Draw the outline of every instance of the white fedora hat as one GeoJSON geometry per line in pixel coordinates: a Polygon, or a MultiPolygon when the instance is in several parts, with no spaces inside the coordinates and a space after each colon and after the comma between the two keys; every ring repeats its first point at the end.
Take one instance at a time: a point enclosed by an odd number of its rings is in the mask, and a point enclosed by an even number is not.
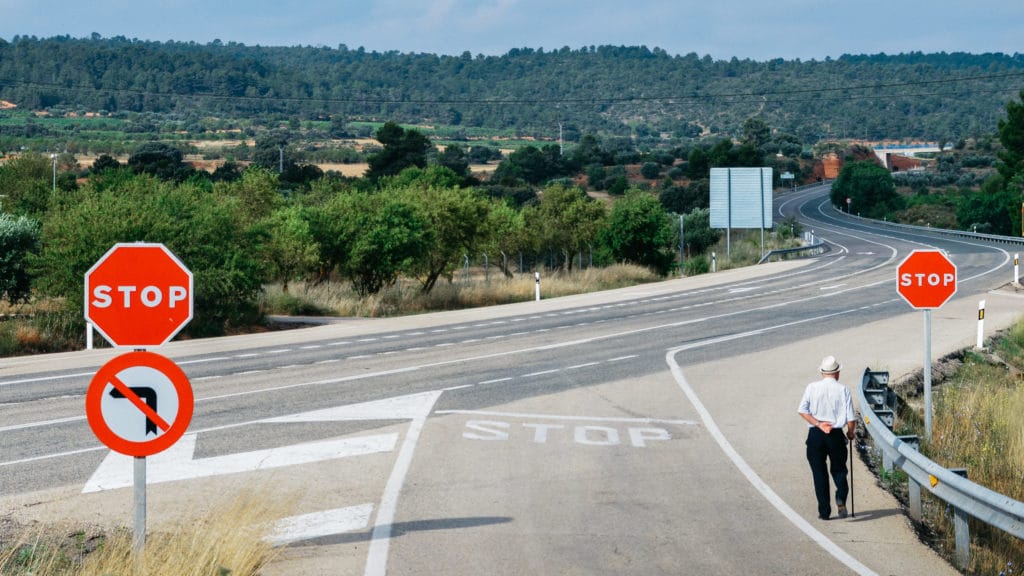
{"type": "Polygon", "coordinates": [[[830,355],[823,358],[819,367],[819,372],[826,374],[836,373],[840,371],[841,365],[834,356],[830,355]]]}

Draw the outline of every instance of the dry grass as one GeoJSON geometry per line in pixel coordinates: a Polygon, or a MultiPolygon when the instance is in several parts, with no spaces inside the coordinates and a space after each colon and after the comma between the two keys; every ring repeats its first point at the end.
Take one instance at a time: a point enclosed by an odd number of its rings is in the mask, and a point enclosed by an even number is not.
{"type": "Polygon", "coordinates": [[[103,532],[49,526],[36,528],[31,535],[23,535],[17,544],[0,550],[0,573],[12,576],[99,576],[141,574],[149,576],[209,576],[213,575],[254,576],[273,558],[275,551],[264,539],[272,528],[274,520],[285,514],[285,506],[266,493],[253,492],[243,496],[197,520],[184,520],[169,530],[160,530],[149,534],[141,555],[135,552],[131,530],[125,529],[103,532]]]}
{"type": "MultiPolygon", "coordinates": [[[[456,273],[451,282],[442,281],[428,294],[423,294],[416,280],[404,279],[377,294],[361,298],[344,281],[316,284],[292,283],[288,295],[282,292],[280,285],[268,286],[261,304],[266,313],[298,315],[329,315],[367,317],[383,317],[486,306],[533,300],[535,296],[536,281],[532,274],[518,274],[510,279],[504,277],[498,269],[492,267],[489,274],[485,274],[483,269],[472,269],[468,279],[456,273]]],[[[582,271],[541,273],[541,298],[549,298],[617,288],[656,281],[661,278],[646,268],[629,265],[616,265],[602,268],[588,268],[582,271]]]]}
{"type": "MultiPolygon", "coordinates": [[[[1017,500],[1024,500],[1024,412],[1024,388],[1019,380],[1020,369],[971,354],[952,377],[941,383],[935,394],[932,441],[924,447],[929,458],[948,468],[966,468],[970,479],[983,486],[1017,500]]],[[[970,528],[973,541],[970,574],[1013,574],[1012,568],[1024,562],[1024,542],[978,521],[972,521],[970,528]]],[[[928,524],[935,530],[937,547],[950,554],[955,548],[955,542],[952,516],[947,507],[938,500],[930,499],[928,524]]],[[[1020,344],[1024,339],[1024,325],[1017,325],[995,346],[1002,350],[1020,350],[1020,344]]],[[[1016,353],[1015,362],[1024,358],[1016,353]]]]}
{"type": "Polygon", "coordinates": [[[1007,376],[1005,367],[988,364],[971,364],[961,368],[954,381],[944,383],[936,396],[933,439],[929,447],[930,457],[948,467],[967,467],[971,478],[991,489],[1019,500],[1024,500],[1024,418],[1024,388],[1007,376]]]}

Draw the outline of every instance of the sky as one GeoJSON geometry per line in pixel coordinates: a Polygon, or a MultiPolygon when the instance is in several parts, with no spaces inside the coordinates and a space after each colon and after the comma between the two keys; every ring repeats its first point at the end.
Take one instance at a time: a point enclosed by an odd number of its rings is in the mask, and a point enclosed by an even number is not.
{"type": "Polygon", "coordinates": [[[154,41],[237,42],[248,45],[349,47],[381,52],[390,51],[442,54],[502,55],[514,48],[577,49],[593,45],[616,45],[658,47],[673,55],[695,54],[715,58],[817,60],[849,54],[923,52],[1024,53],[1024,2],[1017,0],[575,0],[235,0],[76,0],[0,0],[0,38],[11,40],[15,35],[88,37],[93,33],[154,41]]]}

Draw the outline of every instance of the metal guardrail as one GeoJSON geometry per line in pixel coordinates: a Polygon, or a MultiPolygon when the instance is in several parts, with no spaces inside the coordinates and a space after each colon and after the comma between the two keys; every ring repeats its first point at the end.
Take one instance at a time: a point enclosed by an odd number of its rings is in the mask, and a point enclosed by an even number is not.
{"type": "Polygon", "coordinates": [[[920,226],[896,223],[866,218],[856,215],[849,214],[840,210],[836,209],[836,211],[851,218],[871,223],[873,225],[899,230],[915,232],[925,232],[952,237],[966,238],[974,240],[984,240],[994,242],[1018,245],[1024,247],[1024,237],[1010,236],[1005,236],[939,228],[935,228],[928,226],[920,226]]]}
{"type": "Polygon", "coordinates": [[[879,403],[881,389],[888,396],[888,372],[872,372],[867,368],[857,393],[863,423],[874,443],[875,448],[881,451],[887,467],[892,463],[901,468],[908,476],[909,513],[919,523],[922,519],[921,492],[922,487],[954,507],[954,516],[957,565],[966,569],[970,560],[970,540],[967,515],[1024,540],[1024,503],[993,491],[969,480],[955,470],[947,469],[930,460],[918,451],[916,437],[896,436],[891,429],[892,420],[884,418],[875,412],[889,412],[889,407],[879,403]]]}
{"type": "Polygon", "coordinates": [[[820,241],[814,244],[792,248],[784,249],[774,249],[765,254],[758,262],[759,265],[770,261],[773,256],[783,259],[787,256],[794,255],[814,255],[826,252],[831,249],[829,245],[820,241]]]}

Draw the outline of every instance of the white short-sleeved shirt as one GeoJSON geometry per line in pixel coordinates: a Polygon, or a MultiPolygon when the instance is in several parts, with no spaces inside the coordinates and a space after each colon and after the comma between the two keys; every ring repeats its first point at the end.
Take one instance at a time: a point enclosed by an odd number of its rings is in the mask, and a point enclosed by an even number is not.
{"type": "Polygon", "coordinates": [[[808,384],[799,405],[798,412],[811,415],[820,422],[830,422],[834,428],[844,428],[847,423],[855,420],[855,416],[852,395],[847,387],[841,384],[833,376],[827,376],[822,379],[808,384]]]}

